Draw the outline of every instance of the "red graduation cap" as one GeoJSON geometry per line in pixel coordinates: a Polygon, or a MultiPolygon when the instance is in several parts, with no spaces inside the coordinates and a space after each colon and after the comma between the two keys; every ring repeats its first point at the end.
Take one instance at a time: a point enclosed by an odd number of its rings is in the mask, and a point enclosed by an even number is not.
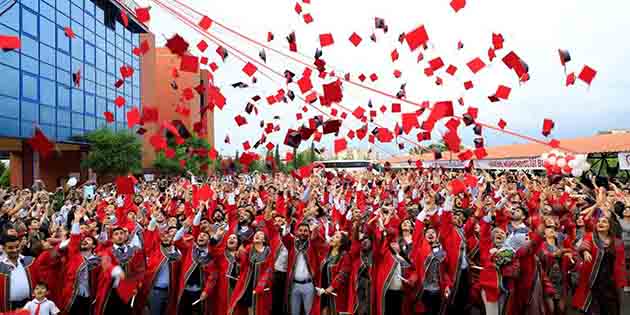
{"type": "Polygon", "coordinates": [[[430,115],[431,118],[436,121],[444,117],[448,117],[454,115],[453,105],[451,101],[441,101],[435,103],[430,115]]]}
{"type": "Polygon", "coordinates": [[[199,58],[191,55],[186,54],[181,56],[180,65],[180,70],[186,72],[197,73],[199,69],[199,58]]]}
{"type": "Polygon", "coordinates": [[[311,24],[309,23],[313,22],[313,18],[311,14],[310,13],[306,13],[308,14],[303,15],[303,19],[306,24],[311,24]]]}
{"type": "Polygon", "coordinates": [[[394,137],[393,133],[388,129],[386,128],[381,128],[383,127],[379,128],[378,127],[378,132],[376,136],[378,140],[382,143],[387,143],[392,141],[394,137]]]}
{"type": "Polygon", "coordinates": [[[586,65],[584,65],[581,71],[578,76],[578,78],[589,85],[590,85],[597,72],[597,71],[590,67],[586,65]]]}
{"type": "Polygon", "coordinates": [[[550,134],[552,129],[554,128],[555,124],[553,120],[546,118],[548,119],[544,119],[543,124],[542,133],[546,138],[550,134]]]}
{"type": "Polygon", "coordinates": [[[392,103],[392,113],[397,113],[401,112],[401,104],[399,103],[392,103]]]}
{"type": "Polygon", "coordinates": [[[274,36],[272,32],[267,32],[267,42],[271,42],[274,38],[274,36]]]}
{"type": "Polygon", "coordinates": [[[365,112],[365,110],[362,106],[358,106],[352,113],[352,115],[358,119],[360,119],[364,116],[365,112]]]}
{"type": "Polygon", "coordinates": [[[355,135],[355,131],[353,130],[349,130],[347,134],[347,137],[350,139],[354,139],[355,135]]]}
{"type": "Polygon", "coordinates": [[[450,151],[456,153],[460,151],[461,139],[457,133],[456,130],[449,130],[444,134],[443,138],[444,142],[449,150],[450,151]]]}
{"type": "Polygon", "coordinates": [[[144,105],[142,109],[142,120],[144,123],[153,122],[157,122],[159,119],[159,112],[158,108],[145,105],[144,105]]]}
{"type": "Polygon", "coordinates": [[[402,116],[402,127],[405,134],[409,134],[409,132],[415,128],[420,128],[416,113],[412,112],[413,113],[403,113],[402,116]]]}
{"type": "Polygon", "coordinates": [[[503,48],[503,45],[504,39],[501,33],[493,33],[492,36],[492,43],[495,50],[498,50],[503,48]]]}
{"type": "Polygon", "coordinates": [[[208,17],[204,15],[198,23],[199,26],[205,30],[207,30],[211,27],[212,23],[212,20],[208,17]]]}
{"type": "Polygon", "coordinates": [[[120,96],[117,96],[114,101],[114,104],[118,107],[120,108],[121,107],[124,105],[125,105],[126,101],[124,97],[120,96]]]}
{"type": "Polygon", "coordinates": [[[498,123],[498,126],[502,129],[504,129],[506,127],[507,123],[502,119],[500,119],[498,123]]]}
{"type": "Polygon", "coordinates": [[[212,85],[211,84],[208,88],[208,92],[209,100],[212,104],[216,105],[219,109],[222,109],[225,104],[226,100],[222,93],[220,92],[218,88],[212,85]]]}
{"type": "Polygon", "coordinates": [[[46,136],[41,130],[40,128],[36,127],[33,137],[26,142],[32,147],[34,151],[38,152],[42,158],[46,158],[54,148],[54,145],[46,136]]]}
{"type": "Polygon", "coordinates": [[[425,28],[424,25],[420,25],[420,26],[410,32],[406,33],[405,34],[405,40],[407,43],[411,51],[413,51],[427,42],[429,38],[425,28]]]}
{"type": "Polygon", "coordinates": [[[251,147],[249,143],[249,141],[246,141],[242,143],[243,149],[246,151],[248,151],[251,147]]]}
{"type": "Polygon", "coordinates": [[[437,76],[439,77],[436,77],[436,79],[435,84],[439,86],[443,84],[443,79],[442,81],[441,77],[437,76]]]}
{"type": "Polygon", "coordinates": [[[435,71],[439,69],[444,66],[444,63],[440,56],[435,58],[429,61],[429,64],[432,70],[435,71]]]}
{"type": "Polygon", "coordinates": [[[167,145],[166,138],[161,135],[157,133],[150,137],[150,143],[156,151],[158,151],[163,150],[167,148],[167,145]]]}
{"type": "Polygon", "coordinates": [[[511,91],[511,88],[503,85],[499,85],[495,93],[495,96],[498,98],[506,100],[509,98],[509,95],[511,91]]]}
{"type": "Polygon", "coordinates": [[[460,50],[464,47],[464,45],[461,40],[459,41],[458,41],[457,45],[457,49],[460,50]]]}
{"type": "Polygon", "coordinates": [[[430,140],[431,138],[431,133],[426,131],[422,131],[417,134],[417,140],[419,141],[423,141],[430,140]]]}
{"type": "Polygon", "coordinates": [[[340,152],[345,150],[347,147],[347,143],[345,139],[346,138],[339,138],[334,141],[334,153],[336,154],[340,152]]]}
{"type": "Polygon", "coordinates": [[[65,36],[71,39],[74,39],[75,35],[71,27],[68,26],[64,28],[64,30],[65,36]]]}
{"type": "Polygon", "coordinates": [[[205,51],[209,46],[204,40],[200,40],[197,45],[197,47],[201,52],[205,52],[205,51]]]}
{"type": "Polygon", "coordinates": [[[370,76],[370,80],[373,82],[374,82],[378,80],[378,76],[374,73],[373,72],[370,76]]]}
{"type": "Polygon", "coordinates": [[[467,151],[462,152],[459,154],[458,155],[458,159],[461,161],[465,161],[470,160],[472,159],[474,155],[473,151],[469,150],[465,150],[467,151]]]}
{"type": "Polygon", "coordinates": [[[356,47],[361,43],[362,39],[356,32],[353,32],[351,36],[349,37],[349,41],[356,47]]]}
{"type": "Polygon", "coordinates": [[[424,74],[428,77],[432,76],[434,72],[432,68],[430,67],[428,67],[424,69],[424,74]]]}
{"type": "Polygon", "coordinates": [[[192,88],[188,87],[182,90],[182,97],[187,101],[192,100],[190,99],[194,98],[194,94],[192,88]]]}
{"type": "Polygon", "coordinates": [[[395,71],[394,69],[393,76],[396,78],[400,78],[402,74],[402,72],[400,70],[396,69],[395,71]]]}
{"type": "Polygon", "coordinates": [[[446,128],[453,131],[456,131],[460,124],[460,123],[459,119],[455,118],[451,118],[445,125],[446,128]]]}
{"type": "Polygon", "coordinates": [[[559,148],[560,144],[560,141],[556,139],[552,139],[549,143],[549,145],[553,148],[559,148]]]}
{"type": "Polygon", "coordinates": [[[334,119],[336,120],[329,120],[325,122],[324,123],[322,129],[323,134],[337,133],[342,123],[342,121],[338,119],[334,119]]]}
{"type": "Polygon", "coordinates": [[[366,78],[366,77],[363,73],[359,75],[358,78],[362,83],[366,78]]]}
{"type": "Polygon", "coordinates": [[[467,65],[471,71],[475,74],[483,68],[485,67],[485,63],[478,57],[475,58],[467,63],[467,65]]]}
{"type": "Polygon", "coordinates": [[[238,115],[234,117],[236,123],[240,128],[243,125],[247,124],[247,122],[246,118],[240,115],[238,115]]]}
{"type": "Polygon", "coordinates": [[[129,21],[128,17],[125,10],[120,10],[120,16],[122,24],[126,27],[128,27],[129,21]]]}
{"type": "Polygon", "coordinates": [[[496,56],[495,49],[494,50],[491,46],[489,49],[488,47],[488,54],[487,52],[489,60],[491,63],[496,56]]]}
{"type": "Polygon", "coordinates": [[[299,88],[302,93],[303,94],[304,94],[312,89],[313,87],[312,83],[309,76],[304,76],[298,80],[297,83],[299,88]]]}
{"type": "Polygon", "coordinates": [[[488,95],[488,100],[489,98],[490,102],[494,102],[492,103],[497,102],[501,100],[495,95],[490,95],[489,97],[488,95]]]}
{"type": "Polygon", "coordinates": [[[166,148],[164,152],[166,158],[170,159],[174,159],[176,156],[176,151],[172,148],[166,148]]]}
{"type": "Polygon", "coordinates": [[[320,45],[321,47],[325,47],[333,44],[335,42],[331,33],[324,33],[326,34],[321,34],[319,35],[320,45]]]}
{"type": "Polygon", "coordinates": [[[119,70],[123,79],[125,79],[130,77],[133,75],[134,71],[133,67],[128,65],[122,65],[119,70]]]}
{"type": "Polygon", "coordinates": [[[149,9],[151,9],[147,7],[145,8],[136,8],[135,11],[136,17],[141,23],[145,23],[149,21],[150,20],[150,16],[149,9]]]}
{"type": "Polygon", "coordinates": [[[478,116],[478,108],[477,108],[470,106],[469,108],[468,106],[467,113],[474,119],[476,119],[478,116]]]}
{"type": "Polygon", "coordinates": [[[465,89],[468,90],[474,87],[472,81],[465,81],[464,84],[465,89]]]}
{"type": "Polygon", "coordinates": [[[341,102],[343,97],[341,87],[341,82],[340,80],[336,80],[336,81],[326,84],[323,85],[323,90],[325,99],[329,102],[341,102]]]}
{"type": "Polygon", "coordinates": [[[457,67],[453,65],[449,65],[447,69],[446,70],[447,73],[451,75],[454,75],[457,70],[457,67]]]}
{"type": "Polygon", "coordinates": [[[568,86],[572,85],[574,84],[576,80],[576,76],[574,72],[571,73],[566,76],[566,81],[565,85],[568,86]]]}
{"type": "Polygon", "coordinates": [[[488,155],[485,149],[486,148],[480,147],[482,148],[476,148],[474,151],[475,157],[478,159],[482,159],[488,155]]]}
{"type": "Polygon", "coordinates": [[[465,192],[466,188],[466,185],[460,180],[456,178],[457,179],[453,179],[450,183],[449,181],[448,186],[450,189],[452,194],[455,195],[465,192]]]}
{"type": "Polygon", "coordinates": [[[112,123],[114,120],[114,116],[112,112],[107,111],[103,113],[104,116],[107,123],[112,123]]]}
{"type": "Polygon", "coordinates": [[[178,104],[175,110],[175,112],[176,112],[185,117],[189,117],[191,112],[190,108],[182,104],[178,104]]]}
{"type": "Polygon", "coordinates": [[[183,56],[186,51],[187,51],[189,46],[188,42],[184,41],[186,40],[178,34],[176,34],[172,36],[174,37],[169,38],[166,43],[165,45],[171,52],[172,53],[181,56],[183,56]]]}
{"type": "Polygon", "coordinates": [[[242,70],[246,75],[250,77],[257,71],[257,67],[253,64],[250,62],[248,62],[243,68],[242,70]]]}
{"type": "Polygon", "coordinates": [[[392,62],[394,62],[399,59],[399,54],[395,48],[390,54],[390,55],[392,62]]]}
{"type": "Polygon", "coordinates": [[[298,15],[302,13],[302,8],[299,2],[296,2],[294,9],[295,11],[298,15]]]}
{"type": "Polygon", "coordinates": [[[19,49],[21,46],[21,42],[20,38],[16,36],[0,35],[0,49],[6,50],[19,49]]]}
{"type": "Polygon", "coordinates": [[[209,158],[212,160],[216,160],[218,153],[214,147],[211,147],[211,148],[208,153],[209,158]]]}
{"type": "Polygon", "coordinates": [[[466,1],[464,0],[452,0],[450,3],[450,5],[453,9],[456,13],[457,12],[466,6],[466,1]]]}
{"type": "Polygon", "coordinates": [[[134,126],[140,122],[140,113],[137,107],[134,106],[128,113],[127,111],[127,124],[129,129],[130,129],[134,126]]]}

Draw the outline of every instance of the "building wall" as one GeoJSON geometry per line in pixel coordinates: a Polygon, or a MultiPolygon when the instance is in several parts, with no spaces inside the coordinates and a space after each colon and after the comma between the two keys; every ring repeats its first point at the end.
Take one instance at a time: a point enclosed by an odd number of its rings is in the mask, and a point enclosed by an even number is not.
{"type": "MultiPolygon", "coordinates": [[[[194,124],[201,120],[201,97],[194,89],[198,84],[208,85],[209,79],[209,73],[206,69],[195,73],[184,72],[177,70],[177,77],[173,77],[173,69],[179,69],[180,63],[180,58],[172,53],[166,48],[156,48],[151,50],[151,56],[145,56],[142,61],[143,72],[142,81],[143,89],[151,91],[144,94],[148,98],[143,104],[159,108],[159,121],[167,121],[180,120],[192,134],[194,124]],[[186,117],[175,111],[178,104],[183,104],[190,108],[190,115],[186,117]],[[182,94],[185,88],[192,88],[194,97],[188,101],[182,100],[182,94]],[[171,87],[172,82],[177,85],[177,89],[171,87]]],[[[161,129],[159,124],[152,123],[144,125],[147,130],[144,139],[143,166],[146,170],[151,168],[156,155],[153,148],[149,142],[150,137],[161,129]]],[[[205,122],[207,134],[201,135],[208,141],[210,145],[214,146],[214,119],[212,111],[207,111],[205,122]]],[[[207,91],[205,91],[203,100],[207,100],[207,91]]]]}

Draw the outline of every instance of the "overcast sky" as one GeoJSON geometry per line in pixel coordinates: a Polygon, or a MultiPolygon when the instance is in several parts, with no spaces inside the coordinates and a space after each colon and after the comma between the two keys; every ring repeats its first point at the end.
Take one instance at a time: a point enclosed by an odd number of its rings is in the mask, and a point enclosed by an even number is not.
{"type": "MultiPolygon", "coordinates": [[[[319,44],[319,33],[333,33],[335,44],[323,49],[326,63],[338,72],[350,72],[354,81],[359,73],[379,75],[378,81],[364,83],[395,95],[401,83],[407,82],[407,98],[415,102],[449,100],[455,101],[462,95],[467,106],[454,105],[456,113],[462,114],[470,104],[479,108],[479,121],[496,125],[500,117],[506,121],[510,130],[540,138],[543,118],[552,118],[557,124],[551,136],[557,139],[592,135],[601,130],[630,127],[629,95],[630,45],[628,40],[630,1],[617,0],[595,1],[580,0],[564,1],[469,0],[465,8],[455,14],[447,0],[406,1],[402,0],[373,1],[369,0],[311,0],[311,4],[302,3],[303,13],[310,13],[315,21],[307,25],[294,10],[295,0],[257,1],[217,1],[183,0],[197,10],[249,36],[265,42],[267,32],[271,31],[277,38],[269,44],[288,53],[288,46],[284,37],[292,31],[296,32],[299,52],[308,57],[295,56],[309,62],[319,44]],[[425,25],[432,45],[419,65],[415,60],[419,51],[411,52],[408,46],[397,42],[399,33],[411,31],[421,24],[425,25]],[[572,58],[566,71],[579,73],[585,63],[598,71],[590,88],[580,80],[570,88],[564,87],[565,75],[557,53],[557,48],[568,49],[572,58]],[[497,60],[474,76],[466,66],[466,62],[478,56],[486,62],[493,32],[502,34],[505,39],[504,49],[497,51],[497,60]],[[499,59],[513,49],[529,66],[530,81],[519,86],[517,78],[499,59]],[[459,68],[454,78],[445,73],[446,66],[437,73],[445,82],[442,86],[435,86],[435,77],[426,77],[423,72],[428,60],[438,56],[459,68]],[[488,102],[487,96],[493,94],[499,84],[510,86],[512,90],[509,100],[495,103],[488,102]],[[390,32],[376,31],[377,43],[370,41],[369,36],[373,31],[374,17],[385,18],[390,32]],[[364,39],[357,49],[347,39],[354,31],[364,39]],[[462,86],[465,80],[473,80],[476,88],[465,91],[462,86]],[[396,48],[401,58],[393,64],[389,53],[396,48]],[[396,68],[403,72],[401,79],[395,79],[392,74],[396,68]],[[457,43],[460,39],[465,47],[458,51],[457,43]]],[[[268,106],[264,99],[284,86],[283,80],[272,75],[274,82],[258,74],[258,83],[250,89],[233,89],[230,84],[248,79],[241,70],[244,63],[231,56],[223,64],[214,52],[216,46],[211,44],[205,54],[221,67],[215,74],[215,82],[227,98],[228,105],[221,111],[215,112],[215,143],[224,154],[232,154],[247,139],[253,144],[263,132],[258,128],[259,120],[270,121],[274,115],[281,115],[283,130],[270,139],[276,144],[281,143],[287,128],[300,126],[294,116],[305,105],[297,99],[293,103],[268,106]],[[244,114],[244,108],[249,98],[257,94],[264,98],[259,104],[259,117],[244,114]],[[232,117],[242,112],[250,123],[238,129],[232,117]],[[233,142],[229,145],[222,143],[227,133],[233,142]]],[[[178,32],[194,46],[203,37],[152,3],[150,27],[159,41],[178,32]]],[[[343,106],[353,109],[372,100],[377,110],[382,103],[390,108],[391,100],[345,83],[343,106]]],[[[260,48],[248,43],[213,25],[209,31],[255,58],[260,48]]],[[[305,68],[267,50],[268,65],[281,73],[287,68],[299,75],[305,68]]],[[[506,134],[484,130],[486,146],[524,142],[506,134]]],[[[393,114],[379,116],[375,122],[391,128],[401,116],[393,114]]],[[[347,133],[347,128],[358,129],[362,124],[349,115],[340,136],[347,133]]],[[[459,128],[465,145],[472,145],[472,130],[459,128]]],[[[331,134],[318,145],[332,149],[333,138],[331,134]]],[[[390,153],[399,153],[396,144],[381,145],[390,153]]],[[[351,141],[350,147],[368,147],[367,137],[363,142],[351,141]]],[[[443,126],[438,125],[432,139],[438,139],[443,126]]],[[[415,110],[413,105],[403,104],[403,112],[415,110]]],[[[314,86],[321,91],[321,81],[314,80],[314,86]]],[[[306,118],[318,113],[309,108],[306,118]]],[[[291,84],[291,89],[299,95],[299,89],[291,84]]],[[[415,131],[407,137],[415,140],[415,131]]],[[[202,55],[194,47],[192,52],[202,55]]]]}

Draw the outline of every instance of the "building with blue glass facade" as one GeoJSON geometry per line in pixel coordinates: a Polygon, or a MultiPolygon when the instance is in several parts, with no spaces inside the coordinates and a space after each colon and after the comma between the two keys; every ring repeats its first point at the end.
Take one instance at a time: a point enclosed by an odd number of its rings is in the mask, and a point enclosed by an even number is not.
{"type": "Polygon", "coordinates": [[[21,49],[0,52],[0,136],[4,138],[0,143],[0,151],[20,154],[23,179],[22,186],[29,183],[28,177],[40,177],[37,158],[22,141],[31,137],[37,125],[48,138],[58,143],[74,143],[88,132],[106,124],[103,113],[107,111],[114,113],[115,122],[109,125],[117,129],[126,128],[126,113],[133,106],[141,106],[140,61],[131,51],[140,44],[140,33],[147,33],[147,27],[134,18],[133,1],[85,0],[18,0],[0,16],[0,34],[19,36],[21,40],[21,49]],[[121,76],[119,70],[122,65],[131,65],[134,69],[133,76],[126,79],[123,86],[117,88],[113,85],[121,76]],[[113,102],[118,95],[126,98],[126,104],[119,108],[113,102]],[[82,77],[79,87],[73,84],[73,74],[79,71],[82,77]],[[70,39],[63,30],[69,26],[76,36],[70,39]],[[128,16],[128,26],[122,25],[121,10],[128,16]],[[34,163],[33,170],[29,170],[34,163]]]}

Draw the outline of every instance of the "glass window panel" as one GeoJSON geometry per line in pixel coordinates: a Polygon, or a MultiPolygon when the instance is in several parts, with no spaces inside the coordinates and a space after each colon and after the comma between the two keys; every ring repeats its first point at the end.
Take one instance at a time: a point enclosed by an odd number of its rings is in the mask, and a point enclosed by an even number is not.
{"type": "Polygon", "coordinates": [[[115,73],[116,65],[116,61],[114,56],[108,54],[107,57],[107,69],[106,69],[108,73],[115,73]]]}
{"type": "Polygon", "coordinates": [[[95,27],[95,18],[87,13],[86,11],[84,14],[84,24],[86,31],[89,30],[93,31],[95,27]]]}
{"type": "MultiPolygon", "coordinates": [[[[88,65],[84,65],[84,76],[86,80],[96,81],[95,80],[95,70],[93,66],[88,65]]],[[[86,47],[87,49],[87,46],[86,47]]]]}
{"type": "Polygon", "coordinates": [[[86,0],[85,3],[85,11],[90,14],[93,15],[95,14],[95,4],[90,0],[86,0]]]}
{"type": "Polygon", "coordinates": [[[82,25],[78,22],[72,19],[71,26],[73,30],[73,31],[77,37],[83,38],[83,31],[84,29],[82,25]]]}
{"type": "Polygon", "coordinates": [[[95,42],[95,36],[93,32],[90,30],[93,30],[93,28],[87,28],[86,26],[85,30],[84,39],[86,43],[89,43],[94,44],[95,42]]]}
{"type": "Polygon", "coordinates": [[[39,46],[37,41],[27,36],[22,36],[21,39],[21,44],[20,51],[24,54],[37,58],[39,57],[39,46]]]}
{"type": "Polygon", "coordinates": [[[90,94],[85,93],[85,112],[91,114],[95,114],[95,96],[90,94]]]}
{"type": "Polygon", "coordinates": [[[40,41],[52,47],[56,46],[55,45],[55,33],[56,29],[55,24],[51,21],[47,19],[42,16],[41,15],[39,19],[40,21],[40,35],[41,33],[40,41]]]}
{"type": "MultiPolygon", "coordinates": [[[[106,97],[107,95],[107,90],[105,86],[98,84],[97,85],[96,94],[99,96],[106,97]]],[[[103,81],[97,81],[100,82],[105,82],[103,81]]]]}
{"type": "Polygon", "coordinates": [[[57,28],[57,48],[62,51],[67,52],[69,52],[70,47],[69,38],[66,37],[63,28],[57,28]]]}
{"type": "Polygon", "coordinates": [[[38,19],[36,14],[23,7],[22,8],[22,32],[23,32],[35,38],[38,38],[39,33],[38,32],[38,19]]]}
{"type": "MultiPolygon", "coordinates": [[[[83,0],[72,0],[72,3],[82,9],[83,7],[83,0]]],[[[88,0],[86,1],[91,1],[89,0],[88,0]]]]}
{"type": "Polygon", "coordinates": [[[117,94],[115,90],[110,88],[108,88],[107,91],[107,98],[109,101],[113,101],[116,98],[117,94]]]}
{"type": "Polygon", "coordinates": [[[65,14],[69,14],[69,12],[67,11],[59,11],[58,7],[57,9],[56,16],[56,24],[63,29],[64,28],[71,25],[71,24],[69,17],[65,14]]]}
{"type": "Polygon", "coordinates": [[[47,125],[42,125],[41,122],[41,116],[40,118],[40,129],[45,133],[46,137],[50,139],[51,140],[56,140],[56,130],[55,126],[51,124],[47,125]]]}
{"type": "Polygon", "coordinates": [[[95,25],[95,32],[98,38],[99,37],[103,39],[103,40],[102,44],[104,49],[106,35],[105,34],[105,27],[103,23],[97,21],[95,25]]]}
{"type": "Polygon", "coordinates": [[[20,136],[23,137],[32,137],[32,136],[34,132],[34,124],[31,123],[29,124],[25,122],[26,123],[22,123],[20,127],[21,127],[21,132],[20,136]]]}
{"type": "Polygon", "coordinates": [[[72,55],[73,57],[78,59],[83,60],[84,54],[83,40],[79,38],[75,38],[71,41],[72,43],[72,55]]]}
{"type": "Polygon", "coordinates": [[[77,112],[83,113],[84,111],[84,95],[83,91],[77,89],[73,89],[71,90],[72,104],[72,111],[77,112]]]}
{"type": "Polygon", "coordinates": [[[73,20],[81,24],[83,24],[83,13],[82,9],[77,6],[73,4],[71,7],[71,16],[73,20]]]}
{"type": "Polygon", "coordinates": [[[57,70],[57,75],[56,79],[58,83],[67,84],[73,84],[72,77],[70,73],[70,72],[65,71],[58,69],[57,70]]]}
{"type": "Polygon", "coordinates": [[[84,123],[83,114],[73,113],[72,114],[72,127],[76,129],[83,129],[84,127],[84,123]]]}
{"type": "Polygon", "coordinates": [[[63,126],[68,127],[70,126],[70,112],[65,110],[59,110],[58,108],[57,113],[57,120],[58,124],[63,126]]]}
{"type": "Polygon", "coordinates": [[[102,116],[103,113],[107,111],[107,107],[106,105],[107,103],[105,99],[97,96],[96,99],[96,110],[97,116],[102,116]]]}
{"type": "Polygon", "coordinates": [[[95,48],[93,45],[89,44],[86,43],[85,48],[85,62],[90,64],[94,64],[95,62],[95,48]]]}
{"type": "Polygon", "coordinates": [[[27,7],[33,11],[36,12],[40,11],[39,10],[38,5],[38,1],[36,0],[21,0],[21,3],[23,7],[27,7]]]}
{"type": "Polygon", "coordinates": [[[91,93],[95,93],[95,86],[96,86],[95,82],[87,80],[85,80],[83,84],[84,84],[84,90],[87,92],[91,93]]]}
{"type": "Polygon", "coordinates": [[[22,75],[22,94],[23,98],[25,98],[36,101],[39,99],[38,94],[38,80],[36,77],[23,72],[22,75]]]}
{"type": "Polygon", "coordinates": [[[68,0],[56,0],[56,9],[60,11],[66,13],[70,11],[70,5],[68,0]]]}
{"type": "Polygon", "coordinates": [[[39,105],[38,103],[22,100],[21,107],[21,116],[22,120],[26,120],[34,122],[38,122],[39,120],[39,111],[38,107],[39,105]]]}
{"type": "Polygon", "coordinates": [[[44,78],[40,78],[39,80],[40,84],[40,103],[53,106],[55,105],[56,93],[56,86],[54,81],[45,79],[44,78]]]}
{"type": "Polygon", "coordinates": [[[28,72],[29,72],[34,75],[39,75],[39,63],[37,60],[27,56],[23,55],[22,58],[22,70],[28,72]]]}
{"type": "MultiPolygon", "coordinates": [[[[0,116],[12,118],[17,119],[19,118],[19,103],[18,99],[4,96],[0,96],[0,102],[3,106],[0,106],[0,116]]],[[[0,131],[6,127],[3,124],[1,129],[0,127],[0,131]]]]}
{"type": "Polygon", "coordinates": [[[84,117],[85,121],[85,127],[86,131],[91,131],[95,129],[96,129],[96,118],[93,116],[86,116],[84,117]]]}
{"type": "Polygon", "coordinates": [[[19,11],[20,5],[16,4],[9,10],[0,16],[0,23],[11,28],[16,31],[20,30],[19,29],[20,24],[20,9],[19,11]]]}
{"type": "Polygon", "coordinates": [[[40,123],[45,124],[55,124],[56,120],[55,109],[54,107],[42,106],[41,105],[39,109],[40,113],[40,123]]]}
{"type": "MultiPolygon", "coordinates": [[[[68,140],[71,136],[71,129],[69,128],[58,127],[57,130],[57,140],[61,141],[66,140],[68,140]]],[[[69,123],[68,124],[69,126],[69,123]]]]}
{"type": "Polygon", "coordinates": [[[51,80],[56,80],[56,74],[55,67],[47,64],[45,63],[40,62],[40,76],[47,78],[51,80]]]}
{"type": "Polygon", "coordinates": [[[20,86],[19,88],[20,81],[19,72],[18,70],[4,65],[0,65],[0,73],[2,73],[3,78],[3,82],[0,86],[0,94],[17,98],[19,96],[20,86]]]}
{"type": "Polygon", "coordinates": [[[66,86],[58,84],[57,87],[57,106],[60,108],[69,108],[70,106],[70,88],[66,86]]]}
{"type": "Polygon", "coordinates": [[[106,49],[106,44],[105,39],[99,36],[98,29],[96,32],[95,42],[96,46],[97,47],[104,50],[106,49]]]}
{"type": "Polygon", "coordinates": [[[57,68],[62,69],[67,71],[71,71],[70,66],[71,66],[70,61],[70,56],[62,52],[58,51],[56,60],[57,64],[57,68]]]}
{"type": "Polygon", "coordinates": [[[106,36],[107,42],[114,43],[115,43],[115,32],[111,29],[107,27],[106,28],[106,36]]]}
{"type": "Polygon", "coordinates": [[[40,2],[40,15],[43,16],[47,17],[51,19],[54,19],[55,13],[54,5],[54,1],[50,0],[53,2],[53,6],[50,5],[44,2],[40,2]]]}
{"type": "Polygon", "coordinates": [[[97,6],[95,6],[95,15],[96,19],[102,23],[104,23],[104,10],[97,6]]]}
{"type": "Polygon", "coordinates": [[[53,48],[48,46],[44,44],[40,44],[40,61],[45,62],[51,65],[55,65],[55,60],[56,56],[55,51],[53,48]]]}
{"type": "Polygon", "coordinates": [[[111,86],[113,89],[113,85],[117,80],[117,78],[113,75],[108,74],[107,77],[107,79],[106,83],[108,86],[109,87],[111,86]]]}
{"type": "Polygon", "coordinates": [[[19,137],[19,119],[15,118],[15,119],[0,118],[0,123],[3,127],[4,128],[0,128],[0,136],[15,137],[19,137]]]}

